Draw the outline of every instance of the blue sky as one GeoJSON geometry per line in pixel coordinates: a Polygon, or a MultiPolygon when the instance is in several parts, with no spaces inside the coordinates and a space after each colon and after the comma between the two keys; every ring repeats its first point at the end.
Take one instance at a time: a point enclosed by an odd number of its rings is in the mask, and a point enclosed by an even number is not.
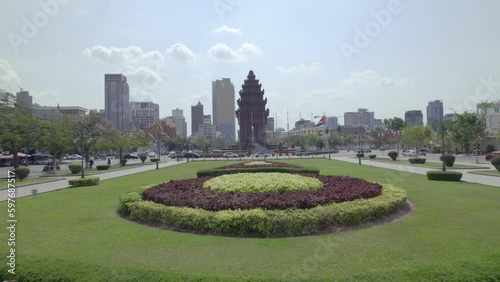
{"type": "Polygon", "coordinates": [[[201,100],[207,114],[211,114],[211,80],[230,77],[238,91],[251,68],[264,87],[272,116],[278,115],[278,125],[286,128],[286,112],[291,124],[301,116],[307,118],[313,115],[343,116],[344,112],[365,108],[374,111],[376,118],[403,117],[406,110],[423,110],[425,120],[425,108],[429,100],[443,100],[445,112],[471,110],[475,102],[500,98],[500,36],[498,32],[500,25],[500,1],[493,0],[475,1],[430,0],[316,1],[206,0],[188,1],[74,0],[41,0],[35,1],[1,1],[0,6],[0,88],[16,92],[19,86],[30,91],[36,103],[43,105],[69,105],[104,109],[104,74],[121,72],[128,76],[132,99],[138,101],[151,100],[160,104],[161,116],[171,115],[171,109],[182,108],[190,126],[190,106],[201,100]]]}

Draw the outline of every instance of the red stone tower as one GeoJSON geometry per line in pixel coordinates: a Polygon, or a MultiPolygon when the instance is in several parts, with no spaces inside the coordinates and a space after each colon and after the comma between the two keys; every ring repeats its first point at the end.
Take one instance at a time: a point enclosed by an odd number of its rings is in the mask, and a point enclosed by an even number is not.
{"type": "Polygon", "coordinates": [[[267,102],[267,98],[264,99],[264,90],[261,90],[262,85],[260,84],[258,79],[255,79],[255,75],[251,69],[242,87],[242,90],[239,91],[240,98],[237,100],[238,110],[235,111],[240,129],[239,138],[240,136],[240,144],[242,148],[247,148],[248,144],[258,143],[264,146],[265,144],[265,139],[266,135],[265,128],[269,114],[269,109],[265,109],[267,102]]]}

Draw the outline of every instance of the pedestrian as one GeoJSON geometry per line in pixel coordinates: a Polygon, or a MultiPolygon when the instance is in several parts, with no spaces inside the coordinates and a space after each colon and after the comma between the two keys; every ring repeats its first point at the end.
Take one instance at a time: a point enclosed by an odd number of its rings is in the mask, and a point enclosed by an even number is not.
{"type": "Polygon", "coordinates": [[[110,165],[111,165],[111,160],[109,157],[107,160],[107,164],[110,165]]]}
{"type": "Polygon", "coordinates": [[[94,162],[92,159],[89,161],[89,165],[90,169],[92,169],[94,162]]]}

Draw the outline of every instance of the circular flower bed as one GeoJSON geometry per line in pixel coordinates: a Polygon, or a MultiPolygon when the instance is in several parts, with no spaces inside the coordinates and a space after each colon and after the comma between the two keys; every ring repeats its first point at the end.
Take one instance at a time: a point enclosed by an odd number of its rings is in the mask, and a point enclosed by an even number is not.
{"type": "Polygon", "coordinates": [[[232,209],[248,209],[261,208],[270,210],[277,209],[304,209],[337,202],[350,201],[362,198],[372,198],[380,195],[381,191],[381,185],[356,178],[341,176],[310,175],[310,177],[318,180],[323,184],[323,188],[316,190],[299,190],[290,192],[278,193],[269,192],[263,193],[252,193],[228,192],[222,193],[203,188],[203,183],[216,178],[208,177],[180,180],[173,180],[148,189],[143,192],[142,198],[147,201],[151,201],[169,206],[196,208],[212,211],[216,211],[232,209]]]}
{"type": "Polygon", "coordinates": [[[224,166],[217,168],[220,169],[243,168],[254,167],[279,167],[296,168],[300,168],[300,166],[295,165],[287,163],[277,162],[276,162],[254,161],[253,162],[239,163],[224,166]]]}
{"type": "Polygon", "coordinates": [[[256,193],[274,192],[279,193],[301,190],[317,190],[323,187],[323,183],[316,178],[303,176],[295,174],[281,173],[243,173],[224,175],[213,178],[204,182],[202,186],[216,192],[233,192],[256,193]]]}

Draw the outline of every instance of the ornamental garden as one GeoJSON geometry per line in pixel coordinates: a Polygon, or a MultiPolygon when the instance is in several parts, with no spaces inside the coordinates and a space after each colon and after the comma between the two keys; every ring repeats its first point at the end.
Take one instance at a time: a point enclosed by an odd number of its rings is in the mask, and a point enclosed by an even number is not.
{"type": "Polygon", "coordinates": [[[346,227],[357,225],[386,217],[402,209],[406,204],[406,191],[393,185],[374,183],[358,178],[346,176],[320,175],[318,169],[277,162],[254,161],[229,165],[209,170],[199,170],[196,178],[174,180],[156,185],[144,187],[124,195],[120,199],[119,213],[129,218],[146,224],[159,225],[167,229],[215,235],[226,235],[276,237],[319,234],[346,227]]]}

